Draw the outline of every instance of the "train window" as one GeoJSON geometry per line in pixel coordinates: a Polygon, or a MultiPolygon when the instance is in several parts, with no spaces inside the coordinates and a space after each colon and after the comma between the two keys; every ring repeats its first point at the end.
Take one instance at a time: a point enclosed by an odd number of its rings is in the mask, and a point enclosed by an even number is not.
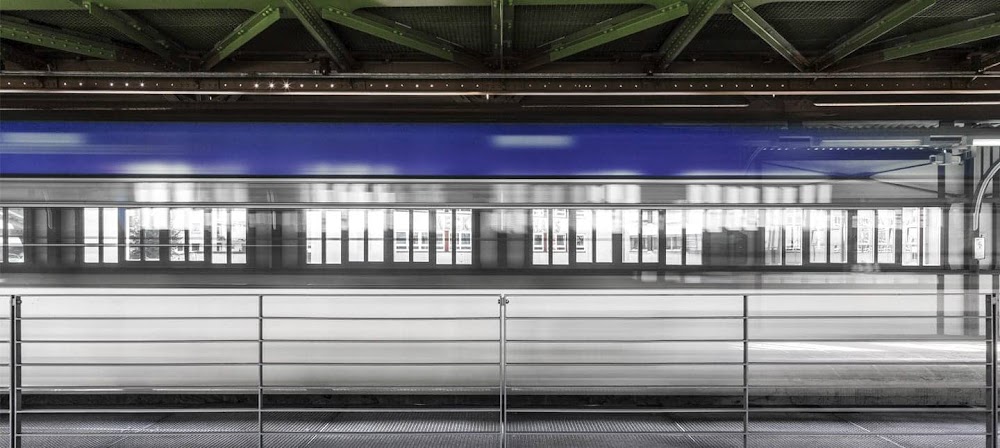
{"type": "Polygon", "coordinates": [[[455,210],[456,244],[456,264],[461,265],[472,265],[472,232],[473,226],[471,209],[459,209],[455,210]]]}
{"type": "Polygon", "coordinates": [[[386,210],[382,209],[376,209],[374,210],[368,210],[367,235],[368,252],[367,259],[368,262],[384,262],[384,238],[386,226],[386,210]]]}
{"type": "Polygon", "coordinates": [[[938,207],[925,207],[923,210],[924,217],[923,226],[923,266],[940,266],[941,262],[942,209],[938,207]]]}
{"type": "Polygon", "coordinates": [[[595,210],[595,235],[596,233],[595,261],[599,263],[608,263],[612,262],[613,254],[614,210],[595,210]]]}
{"type": "Polygon", "coordinates": [[[702,265],[704,220],[705,210],[687,210],[686,225],[686,265],[702,265]]]}
{"type": "Polygon", "coordinates": [[[185,261],[185,234],[187,230],[188,214],[191,209],[169,209],[169,224],[170,256],[170,261],[185,261]]]}
{"type": "Polygon", "coordinates": [[[452,209],[438,209],[435,217],[436,233],[436,264],[443,265],[447,265],[452,264],[452,252],[454,245],[453,222],[454,218],[452,209]]]}
{"type": "Polygon", "coordinates": [[[622,263],[635,263],[639,262],[640,254],[641,236],[640,225],[640,210],[620,210],[620,216],[622,243],[622,263]]]}
{"type": "Polygon", "coordinates": [[[325,210],[324,215],[325,243],[326,254],[324,262],[327,264],[340,264],[342,261],[342,224],[343,214],[341,210],[325,210]]]}
{"type": "Polygon", "coordinates": [[[919,266],[920,262],[920,251],[921,247],[920,230],[920,208],[902,208],[902,232],[901,263],[904,266],[919,266]]]}
{"type": "Polygon", "coordinates": [[[118,248],[119,244],[119,217],[118,208],[101,208],[102,219],[103,239],[102,238],[103,248],[103,263],[117,263],[119,258],[118,248]]]}
{"type": "MultiPolygon", "coordinates": [[[[12,263],[25,263],[25,254],[23,242],[25,223],[25,212],[23,208],[5,208],[0,210],[0,221],[3,225],[3,231],[0,235],[0,242],[7,250],[6,261],[12,263]]],[[[0,262],[5,261],[0,256],[0,262]]]]}
{"type": "Polygon", "coordinates": [[[247,209],[227,209],[217,208],[211,210],[211,223],[212,250],[211,263],[216,264],[246,264],[247,209]]]}
{"type": "Polygon", "coordinates": [[[683,210],[666,210],[664,219],[665,223],[665,264],[670,265],[682,265],[682,259],[683,217],[683,210]]]}
{"type": "Polygon", "coordinates": [[[306,264],[340,264],[342,260],[341,245],[342,214],[341,210],[306,210],[306,264]]]}
{"type": "Polygon", "coordinates": [[[410,212],[406,210],[393,210],[393,217],[392,225],[393,233],[393,262],[408,262],[410,249],[410,212]]]}
{"type": "Polygon", "coordinates": [[[532,209],[532,264],[537,265],[548,265],[549,257],[548,250],[549,220],[549,210],[545,209],[532,209]]]}
{"type": "Polygon", "coordinates": [[[365,248],[365,240],[366,210],[360,209],[352,209],[348,211],[348,262],[365,262],[364,252],[365,248]]]}
{"type": "Polygon", "coordinates": [[[84,235],[84,263],[118,263],[118,208],[85,208],[83,213],[84,235]]]}
{"type": "Polygon", "coordinates": [[[848,245],[847,218],[847,210],[830,210],[830,223],[829,227],[830,237],[830,263],[846,263],[846,249],[848,245]]]}
{"type": "Polygon", "coordinates": [[[875,210],[857,210],[857,263],[875,263],[875,210]]]}
{"type": "Polygon", "coordinates": [[[552,265],[567,265],[569,261],[569,217],[567,209],[554,209],[552,213],[552,265]]]}
{"type": "Polygon", "coordinates": [[[306,264],[323,264],[323,210],[306,210],[306,264]]]}
{"type": "Polygon", "coordinates": [[[878,263],[895,263],[895,254],[896,210],[877,210],[877,217],[878,224],[877,231],[877,259],[878,263]]]}
{"type": "Polygon", "coordinates": [[[429,262],[429,242],[430,214],[428,210],[413,210],[413,262],[429,262]]]}
{"type": "Polygon", "coordinates": [[[659,263],[659,214],[657,210],[641,210],[641,217],[642,248],[641,261],[644,263],[659,263]]]}
{"type": "Polygon", "coordinates": [[[802,260],[803,209],[787,209],[784,211],[785,261],[785,265],[802,265],[802,260]]]}
{"type": "Polygon", "coordinates": [[[229,214],[227,209],[216,208],[212,210],[212,254],[211,260],[213,264],[225,264],[227,261],[227,249],[229,245],[228,222],[229,214]]]}
{"type": "Polygon", "coordinates": [[[826,263],[828,252],[828,224],[829,214],[827,210],[818,210],[814,209],[809,211],[809,242],[810,246],[809,259],[809,263],[826,263]]]}
{"type": "Polygon", "coordinates": [[[594,215],[594,210],[576,210],[575,215],[576,219],[575,226],[576,233],[575,237],[576,253],[576,263],[589,263],[593,261],[593,253],[592,249],[593,245],[594,215]]]}
{"type": "Polygon", "coordinates": [[[767,209],[765,212],[765,266],[782,265],[782,239],[783,211],[779,209],[767,209]]]}

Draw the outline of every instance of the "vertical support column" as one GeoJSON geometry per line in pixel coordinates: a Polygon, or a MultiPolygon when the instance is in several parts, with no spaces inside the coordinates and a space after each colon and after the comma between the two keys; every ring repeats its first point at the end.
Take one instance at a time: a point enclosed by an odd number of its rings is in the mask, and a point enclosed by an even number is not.
{"type": "Polygon", "coordinates": [[[257,399],[257,421],[258,443],[258,448],[264,448],[263,434],[264,436],[263,413],[264,386],[263,369],[264,362],[263,357],[264,324],[263,303],[263,295],[258,295],[258,376],[257,399]]]}
{"type": "Polygon", "coordinates": [[[10,447],[17,448],[21,447],[20,438],[20,424],[19,413],[21,405],[21,383],[20,379],[21,369],[20,343],[21,335],[20,320],[21,296],[11,296],[10,305],[10,327],[9,338],[10,352],[9,365],[10,369],[9,404],[10,447]]]}
{"type": "Polygon", "coordinates": [[[997,339],[997,325],[996,318],[998,310],[998,303],[996,294],[986,294],[986,301],[987,323],[986,334],[987,345],[986,362],[988,371],[986,376],[988,389],[990,396],[986,401],[990,414],[987,425],[986,448],[997,447],[997,437],[996,439],[998,421],[997,408],[997,368],[996,361],[997,339]]]}
{"type": "Polygon", "coordinates": [[[743,412],[742,443],[744,448],[748,447],[749,419],[749,400],[750,396],[748,377],[749,379],[749,308],[749,295],[743,295],[742,329],[743,329],[742,345],[743,359],[742,372],[743,394],[743,412]]]}
{"type": "Polygon", "coordinates": [[[499,342],[500,346],[499,359],[500,391],[499,401],[500,413],[500,429],[501,447],[506,448],[507,444],[507,436],[506,432],[507,420],[507,392],[506,369],[506,309],[509,302],[505,294],[501,294],[498,301],[499,305],[499,342]]]}

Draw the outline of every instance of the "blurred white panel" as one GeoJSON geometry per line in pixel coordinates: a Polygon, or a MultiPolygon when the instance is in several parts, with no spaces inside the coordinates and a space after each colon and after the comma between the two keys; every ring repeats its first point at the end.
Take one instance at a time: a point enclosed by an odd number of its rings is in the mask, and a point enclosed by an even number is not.
{"type": "Polygon", "coordinates": [[[723,191],[721,185],[712,184],[704,185],[704,194],[705,202],[710,203],[717,204],[723,202],[723,196],[722,198],[723,191]]]}
{"type": "Polygon", "coordinates": [[[213,264],[223,264],[227,263],[227,256],[230,243],[228,235],[229,209],[216,208],[211,210],[212,223],[212,255],[211,260],[213,264]]]}
{"type": "Polygon", "coordinates": [[[896,246],[895,241],[897,222],[896,210],[891,210],[881,209],[877,211],[878,229],[878,253],[877,258],[879,263],[895,263],[896,246]]]}
{"type": "Polygon", "coordinates": [[[940,207],[925,207],[923,210],[924,217],[923,240],[923,266],[941,266],[942,222],[942,211],[940,207]]]}
{"type": "Polygon", "coordinates": [[[441,265],[449,265],[453,264],[452,255],[455,241],[453,230],[454,209],[438,209],[435,216],[436,230],[436,264],[441,265]]]}
{"type": "Polygon", "coordinates": [[[26,363],[217,363],[256,363],[258,355],[257,342],[220,343],[98,343],[23,343],[22,348],[22,361],[26,363]]]}
{"type": "Polygon", "coordinates": [[[765,265],[770,266],[777,266],[783,264],[782,255],[782,231],[784,223],[783,216],[783,210],[770,208],[765,210],[765,265]]]}
{"type": "Polygon", "coordinates": [[[192,209],[189,214],[189,223],[190,225],[188,233],[189,241],[189,261],[204,261],[204,255],[205,247],[204,243],[205,237],[205,213],[204,209],[192,209]]]}
{"type": "MultiPolygon", "coordinates": [[[[774,319],[761,318],[751,320],[749,324],[751,339],[769,339],[773,338],[788,339],[840,338],[849,339],[882,338],[937,338],[937,318],[895,318],[891,319],[873,318],[817,319],[774,319]]],[[[946,321],[955,321],[962,322],[962,318],[942,318],[946,321]]]]}
{"type": "Polygon", "coordinates": [[[909,208],[903,208],[901,213],[902,223],[902,233],[901,238],[902,242],[901,259],[902,266],[920,266],[920,258],[921,240],[920,236],[921,224],[921,214],[919,208],[911,207],[909,208]]]}
{"type": "Polygon", "coordinates": [[[784,248],[785,264],[797,266],[802,264],[802,254],[803,246],[802,241],[803,231],[802,227],[803,223],[803,209],[784,209],[784,248]]]}
{"type": "Polygon", "coordinates": [[[820,366],[801,365],[797,366],[775,365],[751,365],[749,372],[749,383],[755,386],[793,386],[873,388],[886,387],[914,387],[937,388],[946,383],[950,387],[982,387],[985,380],[985,372],[982,366],[949,366],[945,365],[927,366],[862,365],[820,366]]]}
{"type": "Polygon", "coordinates": [[[118,341],[135,340],[139,341],[154,340],[256,340],[258,336],[258,323],[256,319],[225,320],[198,319],[200,320],[133,320],[129,321],[87,320],[55,320],[25,321],[22,325],[22,339],[26,341],[37,340],[114,340],[118,341]]]}
{"type": "Polygon", "coordinates": [[[569,261],[569,212],[567,209],[554,209],[552,212],[552,265],[567,265],[569,261]]]}
{"type": "Polygon", "coordinates": [[[369,341],[367,342],[315,342],[307,343],[285,342],[266,342],[264,346],[264,362],[287,363],[320,363],[324,362],[341,363],[470,363],[499,362],[499,342],[451,342],[431,343],[421,342],[405,343],[369,341]]]}
{"type": "Polygon", "coordinates": [[[533,319],[531,320],[508,320],[507,335],[508,340],[618,340],[650,340],[654,339],[665,340],[713,340],[742,338],[742,324],[739,319],[673,319],[669,320],[653,319],[567,320],[551,320],[533,319]]]}
{"type": "Polygon", "coordinates": [[[493,317],[499,318],[498,295],[378,295],[332,296],[313,295],[307,296],[277,295],[265,295],[264,300],[264,317],[278,316],[285,317],[493,317]]]}
{"type": "Polygon", "coordinates": [[[409,262],[410,240],[410,210],[392,210],[393,255],[393,262],[409,262]]]}
{"type": "Polygon", "coordinates": [[[428,210],[413,210],[413,262],[429,262],[429,241],[430,219],[428,210]]]}
{"type": "Polygon", "coordinates": [[[507,347],[507,361],[511,363],[585,363],[589,362],[608,363],[679,362],[742,362],[742,342],[666,342],[644,343],[623,342],[619,343],[524,343],[510,342],[507,347]]]}
{"type": "Polygon", "coordinates": [[[809,263],[826,263],[828,252],[828,210],[818,210],[814,209],[809,211],[809,244],[810,250],[809,263]]]}
{"type": "Polygon", "coordinates": [[[875,229],[875,210],[857,210],[857,263],[875,263],[876,240],[875,229]]]}
{"type": "Polygon", "coordinates": [[[749,342],[750,362],[827,362],[831,363],[855,362],[859,363],[868,362],[985,362],[986,341],[887,341],[871,342],[867,341],[839,342],[749,342]]]}
{"type": "MultiPolygon", "coordinates": [[[[964,229],[964,224],[965,218],[962,204],[952,204],[948,213],[949,225],[950,232],[945,236],[948,240],[948,246],[947,263],[949,268],[960,268],[964,262],[964,233],[958,229],[964,229]]],[[[958,184],[958,182],[953,183],[958,184]]]]}
{"type": "Polygon", "coordinates": [[[264,366],[264,383],[270,386],[312,386],[316,387],[331,386],[337,387],[358,386],[408,386],[497,387],[499,380],[499,368],[494,366],[312,366],[289,365],[291,366],[264,366]]]}
{"type": "Polygon", "coordinates": [[[62,366],[24,366],[22,370],[22,385],[26,387],[40,387],[44,386],[59,387],[83,386],[96,387],[134,387],[203,386],[207,385],[226,386],[256,386],[258,381],[257,366],[62,366]]]}
{"type": "Polygon", "coordinates": [[[576,263],[589,263],[593,261],[593,248],[594,210],[576,210],[575,223],[576,243],[576,263]]]}
{"type": "Polygon", "coordinates": [[[680,265],[682,262],[683,238],[683,210],[665,210],[665,251],[665,264],[670,265],[680,265]]]}
{"type": "Polygon", "coordinates": [[[456,264],[461,265],[472,265],[473,235],[472,209],[459,209],[455,211],[455,230],[456,264]]]}
{"type": "Polygon", "coordinates": [[[686,250],[686,265],[702,265],[703,237],[705,215],[704,210],[686,210],[686,219],[685,223],[686,231],[685,252],[686,250]]]}
{"type": "Polygon", "coordinates": [[[549,209],[534,209],[531,211],[532,221],[532,264],[538,266],[549,264],[549,209]]]}
{"type": "Polygon", "coordinates": [[[314,209],[305,211],[306,225],[306,264],[322,264],[323,260],[323,211],[314,209]]]}
{"type": "Polygon", "coordinates": [[[118,254],[119,236],[118,231],[119,227],[118,216],[118,208],[102,208],[102,215],[103,237],[102,243],[103,247],[103,263],[118,263],[118,254]]]}
{"type": "MultiPolygon", "coordinates": [[[[723,296],[710,295],[670,296],[645,295],[639,296],[594,294],[596,295],[508,295],[509,304],[507,311],[508,317],[595,317],[618,316],[639,317],[662,316],[742,316],[742,296],[735,295],[723,296]]],[[[675,321],[665,320],[664,325],[671,324],[675,321]]],[[[599,325],[601,321],[593,321],[599,325]]]]}
{"type": "Polygon", "coordinates": [[[324,218],[325,222],[326,252],[325,264],[342,264],[342,210],[326,210],[324,218]]]}
{"type": "Polygon", "coordinates": [[[846,263],[848,246],[847,210],[830,210],[830,263],[846,263]]]}
{"type": "Polygon", "coordinates": [[[641,230],[642,234],[641,245],[641,262],[646,263],[659,263],[659,210],[641,210],[641,230]]]}
{"type": "Polygon", "coordinates": [[[499,324],[493,321],[465,320],[426,320],[344,321],[302,320],[273,318],[265,321],[265,339],[365,340],[378,339],[400,340],[421,339],[439,340],[460,339],[497,339],[499,335],[499,324]]]}
{"type": "Polygon", "coordinates": [[[384,242],[386,226],[386,210],[382,209],[376,209],[374,210],[368,210],[367,233],[368,255],[367,262],[384,262],[384,242]]]}
{"type": "Polygon", "coordinates": [[[365,249],[365,239],[364,241],[366,211],[362,209],[352,209],[348,211],[348,235],[349,239],[348,248],[348,261],[353,262],[361,262],[365,261],[364,253],[365,249]]]}
{"type": "Polygon", "coordinates": [[[622,246],[622,263],[639,263],[640,237],[640,211],[635,209],[628,210],[620,210],[622,246]]]}
{"type": "Polygon", "coordinates": [[[100,260],[99,236],[100,228],[100,217],[98,208],[84,208],[83,212],[84,248],[84,263],[98,263],[100,260]]]}
{"type": "Polygon", "coordinates": [[[176,295],[172,296],[160,295],[118,296],[112,295],[84,296],[22,296],[22,317],[176,317],[196,316],[201,317],[233,317],[238,316],[257,317],[258,296],[202,296],[176,295]]]}
{"type": "Polygon", "coordinates": [[[641,386],[647,385],[666,386],[734,386],[742,384],[742,366],[508,366],[507,371],[507,381],[510,386],[641,386]]]}
{"type": "Polygon", "coordinates": [[[596,243],[595,250],[596,262],[601,263],[608,263],[612,262],[614,222],[614,210],[595,210],[596,243]]]}
{"type": "MultiPolygon", "coordinates": [[[[891,316],[935,316],[937,312],[937,303],[938,297],[936,293],[891,295],[867,294],[819,294],[787,295],[750,295],[748,304],[750,316],[891,316]]],[[[943,296],[944,305],[961,307],[964,299],[961,294],[948,294],[943,296]]]]}

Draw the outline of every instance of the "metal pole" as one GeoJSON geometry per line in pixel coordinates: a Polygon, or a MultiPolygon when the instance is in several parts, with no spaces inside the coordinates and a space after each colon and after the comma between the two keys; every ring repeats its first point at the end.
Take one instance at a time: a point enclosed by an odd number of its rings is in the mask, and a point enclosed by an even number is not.
{"type": "Polygon", "coordinates": [[[21,361],[20,352],[20,310],[21,300],[20,296],[11,296],[10,305],[10,325],[9,340],[10,352],[9,365],[10,369],[9,374],[9,413],[10,435],[10,446],[13,448],[19,448],[21,445],[19,437],[20,429],[20,422],[18,412],[20,409],[20,365],[21,361]]]}
{"type": "Polygon", "coordinates": [[[263,408],[264,391],[263,384],[263,343],[264,337],[263,316],[263,294],[258,297],[258,384],[257,421],[258,443],[258,448],[263,448],[264,444],[263,408]]]}
{"type": "Polygon", "coordinates": [[[988,371],[987,378],[990,396],[987,402],[990,414],[988,429],[989,434],[986,439],[986,447],[997,447],[997,427],[998,423],[997,402],[997,368],[996,361],[997,339],[997,325],[996,318],[998,310],[998,305],[997,296],[993,294],[987,294],[987,338],[988,340],[986,358],[988,371]]]}
{"type": "Polygon", "coordinates": [[[500,349],[499,358],[500,370],[499,368],[500,378],[500,426],[501,448],[506,448],[507,444],[506,426],[507,424],[507,394],[506,371],[506,306],[509,302],[505,295],[501,294],[498,301],[500,314],[499,331],[500,349]]]}
{"type": "Polygon", "coordinates": [[[743,361],[742,367],[743,395],[743,418],[742,441],[744,448],[748,447],[749,417],[749,357],[749,349],[748,342],[749,338],[748,323],[748,295],[743,295],[743,308],[742,319],[743,339],[742,343],[743,361]]]}

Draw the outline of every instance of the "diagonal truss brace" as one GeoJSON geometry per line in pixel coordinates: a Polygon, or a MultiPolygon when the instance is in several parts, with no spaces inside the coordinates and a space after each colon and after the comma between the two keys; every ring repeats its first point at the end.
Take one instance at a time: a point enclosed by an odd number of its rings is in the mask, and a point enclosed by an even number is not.
{"type": "Polygon", "coordinates": [[[148,24],[121,11],[113,10],[102,4],[88,1],[83,1],[82,5],[92,16],[159,56],[174,66],[181,67],[185,65],[177,54],[183,52],[183,48],[148,24]]]}
{"type": "Polygon", "coordinates": [[[901,25],[911,18],[935,4],[937,0],[909,0],[902,4],[887,10],[871,19],[840,41],[826,53],[815,60],[813,65],[820,70],[825,69],[891,30],[901,25]]]}
{"type": "Polygon", "coordinates": [[[268,6],[249,18],[216,44],[210,52],[204,56],[200,65],[201,70],[210,69],[229,56],[280,19],[280,7],[268,6]]]}
{"type": "Polygon", "coordinates": [[[645,8],[623,14],[577,32],[563,37],[545,46],[541,52],[523,63],[518,69],[525,70],[532,69],[550,62],[562,59],[592,48],[662,24],[687,15],[689,11],[686,3],[678,0],[656,8],[652,10],[645,8]]]}
{"type": "Polygon", "coordinates": [[[330,56],[340,71],[349,71],[357,65],[350,53],[328,24],[308,0],[285,0],[285,4],[320,45],[330,56]]]}
{"type": "Polygon", "coordinates": [[[8,39],[24,43],[58,50],[100,59],[113,60],[145,65],[162,66],[162,60],[150,54],[124,47],[108,42],[67,32],[54,28],[32,24],[9,17],[0,17],[0,38],[8,39]]]}
{"type": "Polygon", "coordinates": [[[706,25],[709,20],[727,0],[702,0],[677,28],[673,30],[658,51],[659,58],[655,67],[655,71],[664,71],[670,64],[674,62],[702,28],[706,25]]]}
{"type": "Polygon", "coordinates": [[[809,65],[809,61],[797,50],[753,9],[750,5],[743,1],[733,4],[732,14],[745,25],[755,34],[763,40],[783,57],[800,71],[805,71],[809,65]]]}
{"type": "Polygon", "coordinates": [[[404,46],[479,70],[483,69],[482,57],[471,53],[458,45],[413,29],[405,25],[365,12],[351,12],[333,7],[326,7],[321,13],[323,18],[331,22],[404,46]]]}
{"type": "Polygon", "coordinates": [[[502,70],[505,68],[505,58],[510,56],[513,51],[514,21],[514,0],[491,0],[491,41],[492,57],[496,62],[496,67],[502,70]]]}

